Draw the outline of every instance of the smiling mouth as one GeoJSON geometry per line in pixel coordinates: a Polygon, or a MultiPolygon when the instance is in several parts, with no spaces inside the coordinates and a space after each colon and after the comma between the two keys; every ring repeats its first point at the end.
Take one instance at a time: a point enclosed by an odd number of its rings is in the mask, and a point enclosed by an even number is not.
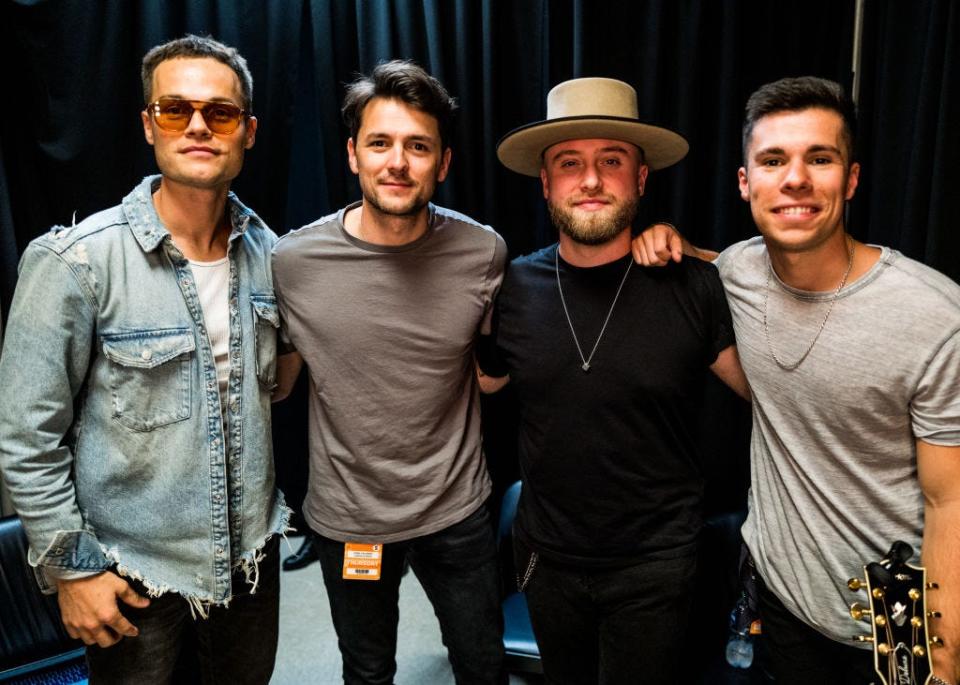
{"type": "Polygon", "coordinates": [[[774,213],[786,216],[809,216],[820,212],[819,208],[810,206],[791,206],[789,207],[781,207],[772,209],[774,213]]]}
{"type": "Polygon", "coordinates": [[[202,153],[212,155],[216,155],[217,151],[210,148],[200,147],[190,147],[180,151],[184,154],[197,153],[202,153]]]}

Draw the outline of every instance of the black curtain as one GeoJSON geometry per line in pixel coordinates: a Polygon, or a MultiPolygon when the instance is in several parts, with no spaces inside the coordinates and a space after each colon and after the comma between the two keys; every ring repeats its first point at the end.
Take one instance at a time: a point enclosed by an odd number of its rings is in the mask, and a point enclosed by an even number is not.
{"type": "MultiPolygon", "coordinates": [[[[855,0],[651,0],[627,3],[591,3],[575,0],[22,0],[0,4],[0,91],[5,95],[0,117],[0,305],[6,312],[13,292],[18,258],[28,241],[55,224],[65,224],[117,203],[143,175],[154,172],[152,150],[143,142],[139,113],[143,103],[138,64],[147,48],[187,32],[208,34],[237,47],[248,60],[255,79],[254,109],[260,121],[257,141],[234,188],[280,234],[339,208],[360,195],[345,162],[346,133],[338,113],[345,83],[385,58],[413,58],[442,80],[461,103],[451,174],[436,200],[494,225],[516,256],[556,240],[545,214],[538,181],[506,172],[495,159],[496,140],[512,128],[544,117],[546,91],[562,80],[583,75],[625,79],[638,89],[642,118],[679,130],[691,142],[691,153],[682,164],[651,176],[640,223],[663,217],[679,225],[693,241],[716,249],[756,232],[736,187],[742,109],[747,95],[762,83],[787,75],[816,74],[851,85],[855,0]]],[[[960,208],[949,196],[960,160],[960,10],[954,0],[925,0],[913,3],[865,2],[861,103],[863,172],[851,226],[858,237],[893,246],[960,279],[960,208]]],[[[720,476],[710,498],[718,508],[744,502],[746,413],[717,388],[705,414],[706,450],[720,476]]],[[[488,450],[510,463],[509,423],[516,418],[507,398],[486,405],[488,450]]],[[[303,449],[295,427],[303,426],[303,415],[278,416],[286,451],[303,449]]]]}

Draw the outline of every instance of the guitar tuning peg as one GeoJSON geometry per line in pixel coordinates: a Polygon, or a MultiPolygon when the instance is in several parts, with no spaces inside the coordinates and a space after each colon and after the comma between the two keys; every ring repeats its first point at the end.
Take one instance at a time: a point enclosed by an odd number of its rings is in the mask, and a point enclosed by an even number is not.
{"type": "Polygon", "coordinates": [[[936,610],[931,610],[927,612],[927,617],[930,618],[941,618],[942,616],[941,612],[936,610]]]}
{"type": "Polygon", "coordinates": [[[887,618],[883,615],[879,615],[875,617],[875,624],[880,627],[885,627],[887,624],[887,618]]]}
{"type": "Polygon", "coordinates": [[[942,638],[935,635],[930,637],[929,644],[933,647],[944,647],[944,642],[942,638]]]}
{"type": "Polygon", "coordinates": [[[911,651],[912,651],[913,655],[921,658],[926,656],[926,651],[922,645],[914,645],[911,651]]]}
{"type": "Polygon", "coordinates": [[[883,599],[885,596],[885,592],[882,588],[878,587],[873,589],[871,593],[875,599],[883,599]]]}
{"type": "Polygon", "coordinates": [[[926,589],[939,589],[939,584],[935,582],[927,582],[926,585],[926,589]]]}
{"type": "Polygon", "coordinates": [[[881,656],[886,656],[892,651],[889,645],[885,643],[879,643],[876,648],[877,653],[881,656]]]}
{"type": "Polygon", "coordinates": [[[910,588],[907,593],[908,597],[912,600],[915,601],[919,600],[922,595],[920,590],[916,588],[910,588]]]}
{"type": "Polygon", "coordinates": [[[913,628],[919,628],[923,626],[923,621],[919,616],[915,616],[910,619],[910,623],[913,628]]]}
{"type": "Polygon", "coordinates": [[[858,591],[866,587],[866,582],[859,578],[856,577],[848,579],[847,584],[848,588],[853,591],[858,591]]]}
{"type": "Polygon", "coordinates": [[[851,617],[855,620],[863,620],[864,617],[873,614],[870,608],[858,602],[856,602],[850,605],[849,612],[851,617]]]}

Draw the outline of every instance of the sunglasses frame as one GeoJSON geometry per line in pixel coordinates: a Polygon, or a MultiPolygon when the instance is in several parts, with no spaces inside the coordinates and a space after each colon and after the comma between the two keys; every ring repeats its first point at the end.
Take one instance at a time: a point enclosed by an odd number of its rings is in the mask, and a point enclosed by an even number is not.
{"type": "Polygon", "coordinates": [[[182,132],[189,128],[194,113],[199,111],[207,128],[215,134],[228,135],[235,132],[243,120],[250,117],[251,113],[230,102],[225,102],[194,100],[167,97],[159,99],[146,105],[144,109],[160,129],[171,132],[182,132]],[[193,111],[182,128],[171,128],[162,124],[160,120],[161,113],[160,109],[161,103],[187,103],[192,107],[193,111]],[[228,130],[223,130],[221,125],[212,123],[208,117],[208,108],[220,106],[235,108],[238,112],[234,125],[228,130]]]}

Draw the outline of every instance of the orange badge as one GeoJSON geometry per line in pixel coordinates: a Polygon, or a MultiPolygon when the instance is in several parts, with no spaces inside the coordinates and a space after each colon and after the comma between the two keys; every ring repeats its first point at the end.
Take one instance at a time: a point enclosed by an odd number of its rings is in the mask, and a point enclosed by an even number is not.
{"type": "Polygon", "coordinates": [[[382,552],[383,544],[372,544],[344,542],[343,579],[350,580],[379,580],[381,572],[382,552]]]}

